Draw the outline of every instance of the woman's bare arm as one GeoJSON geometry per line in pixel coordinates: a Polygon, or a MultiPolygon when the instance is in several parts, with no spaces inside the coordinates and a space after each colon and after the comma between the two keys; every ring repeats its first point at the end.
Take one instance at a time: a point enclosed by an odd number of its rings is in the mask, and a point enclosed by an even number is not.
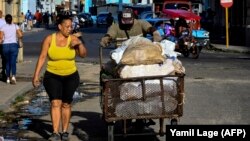
{"type": "Polygon", "coordinates": [[[39,78],[40,72],[46,60],[48,52],[49,47],[51,42],[51,37],[52,39],[51,35],[50,35],[46,37],[43,42],[42,45],[41,51],[37,62],[33,78],[33,86],[36,87],[40,84],[40,82],[39,78]]]}
{"type": "Polygon", "coordinates": [[[72,35],[71,40],[71,45],[76,51],[77,55],[83,58],[86,57],[87,53],[86,47],[85,46],[81,41],[81,40],[76,37],[77,36],[72,35]]]}

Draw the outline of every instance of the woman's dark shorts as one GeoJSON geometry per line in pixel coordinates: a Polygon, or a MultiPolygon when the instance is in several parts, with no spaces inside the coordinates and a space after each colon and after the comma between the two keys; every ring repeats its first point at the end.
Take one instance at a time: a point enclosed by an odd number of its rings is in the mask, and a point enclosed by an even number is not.
{"type": "Polygon", "coordinates": [[[64,76],[57,75],[46,71],[44,76],[43,83],[44,86],[47,93],[49,97],[50,101],[57,99],[62,100],[63,103],[71,103],[73,100],[73,96],[76,90],[79,85],[80,80],[78,71],[70,75],[64,76]]]}

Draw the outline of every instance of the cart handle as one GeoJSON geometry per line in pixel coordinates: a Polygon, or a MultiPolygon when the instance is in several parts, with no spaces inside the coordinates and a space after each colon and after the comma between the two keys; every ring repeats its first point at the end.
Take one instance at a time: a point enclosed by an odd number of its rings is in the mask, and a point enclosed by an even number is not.
{"type": "Polygon", "coordinates": [[[117,42],[117,40],[111,40],[111,42],[107,45],[109,46],[105,47],[99,46],[99,57],[100,69],[102,69],[103,65],[103,50],[110,49],[108,50],[113,50],[117,48],[115,45],[117,42]]]}

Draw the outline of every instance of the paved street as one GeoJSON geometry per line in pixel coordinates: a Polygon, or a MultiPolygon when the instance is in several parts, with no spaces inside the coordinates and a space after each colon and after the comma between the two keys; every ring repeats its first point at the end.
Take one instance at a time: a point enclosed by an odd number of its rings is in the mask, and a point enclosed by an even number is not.
{"type": "MultiPolygon", "coordinates": [[[[244,50],[245,53],[249,50],[240,49],[240,47],[230,47],[226,50],[224,45],[216,45],[218,49],[220,47],[226,52],[213,51],[204,49],[200,55],[200,58],[196,60],[189,58],[179,57],[186,69],[185,84],[185,94],[184,115],[180,119],[179,124],[250,124],[250,112],[249,108],[250,104],[249,92],[248,87],[250,83],[250,54],[234,53],[244,50]]],[[[87,84],[90,84],[88,90],[84,91],[89,95],[83,101],[76,103],[73,107],[72,118],[70,126],[70,133],[74,133],[71,137],[73,141],[81,140],[98,141],[107,141],[107,127],[105,123],[101,118],[102,114],[99,102],[99,71],[98,44],[100,39],[106,31],[102,28],[98,29],[93,29],[83,29],[85,42],[89,53],[87,58],[83,59],[78,59],[77,64],[80,71],[81,80],[87,84]]],[[[54,30],[46,31],[28,33],[25,36],[25,51],[24,62],[18,64],[17,85],[7,85],[0,81],[0,93],[4,97],[0,99],[1,109],[6,109],[8,104],[17,96],[32,88],[30,80],[33,73],[41,42],[43,37],[54,30]]],[[[26,137],[42,139],[48,137],[51,131],[50,115],[46,115],[34,120],[34,125],[30,130],[23,132],[26,137]]],[[[155,141],[165,141],[165,137],[156,136],[155,141]]],[[[144,136],[140,138],[140,140],[153,140],[147,136],[144,136]]],[[[157,131],[158,131],[159,127],[158,124],[151,127],[157,131]]],[[[138,137],[126,139],[131,141],[138,140],[138,137]]],[[[165,119],[165,124],[169,124],[169,120],[165,119]]],[[[109,59],[107,55],[105,59],[109,59]]]]}

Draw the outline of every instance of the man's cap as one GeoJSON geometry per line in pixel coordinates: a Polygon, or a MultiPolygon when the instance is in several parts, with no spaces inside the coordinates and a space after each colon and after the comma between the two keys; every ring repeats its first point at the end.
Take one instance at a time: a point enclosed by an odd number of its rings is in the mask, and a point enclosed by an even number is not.
{"type": "Polygon", "coordinates": [[[133,18],[134,20],[133,14],[133,10],[131,8],[127,8],[123,10],[122,13],[121,17],[122,19],[122,23],[127,24],[133,24],[133,18]]]}

